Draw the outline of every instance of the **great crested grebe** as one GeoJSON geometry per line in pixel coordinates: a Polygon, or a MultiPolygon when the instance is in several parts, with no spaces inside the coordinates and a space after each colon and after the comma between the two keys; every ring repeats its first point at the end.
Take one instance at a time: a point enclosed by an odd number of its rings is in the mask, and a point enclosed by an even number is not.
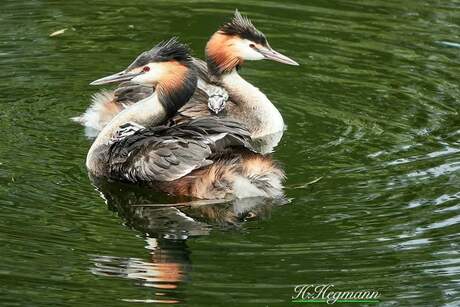
{"type": "MultiPolygon", "coordinates": [[[[199,73],[199,89],[189,102],[182,107],[173,118],[174,122],[179,122],[218,113],[222,117],[227,117],[244,123],[250,132],[252,138],[258,138],[282,132],[284,128],[284,124],[281,114],[265,95],[258,89],[243,79],[237,72],[245,60],[257,60],[268,59],[291,65],[299,65],[294,61],[275,51],[270,47],[264,34],[255,28],[251,21],[236,10],[233,19],[225,24],[210,38],[205,49],[207,64],[200,60],[194,58],[193,62],[199,73]]],[[[95,118],[104,119],[99,126],[103,127],[108,120],[119,112],[126,106],[135,102],[135,97],[144,97],[149,95],[148,85],[153,93],[153,84],[134,85],[131,81],[127,87],[124,83],[115,93],[114,98],[109,96],[104,105],[97,110],[93,107],[88,110],[83,117],[88,122],[95,118]]],[[[95,81],[91,84],[103,84],[129,80],[129,69],[121,72],[95,81]]]]}
{"type": "Polygon", "coordinates": [[[153,94],[118,113],[102,130],[93,143],[87,155],[86,165],[91,175],[98,177],[106,177],[123,181],[152,184],[161,190],[174,195],[185,195],[199,198],[218,199],[230,196],[240,198],[261,196],[273,198],[282,196],[282,188],[283,172],[270,157],[255,153],[250,150],[250,134],[241,124],[228,119],[209,116],[176,123],[167,120],[189,100],[195,92],[197,84],[197,72],[186,46],[180,43],[175,38],[158,45],[135,60],[118,78],[142,84],[152,84],[156,87],[153,94]]]}

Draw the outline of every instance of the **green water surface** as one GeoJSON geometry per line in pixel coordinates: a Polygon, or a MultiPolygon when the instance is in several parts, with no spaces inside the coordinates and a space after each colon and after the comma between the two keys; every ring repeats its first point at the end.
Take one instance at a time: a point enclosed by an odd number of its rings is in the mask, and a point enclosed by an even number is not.
{"type": "Polygon", "coordinates": [[[0,4],[0,208],[0,306],[140,306],[163,302],[194,306],[290,306],[296,284],[333,284],[338,291],[369,289],[380,292],[380,306],[460,306],[460,64],[460,0],[419,0],[199,1],[2,0],[0,4]],[[84,163],[90,144],[82,128],[68,119],[84,111],[95,89],[88,82],[124,68],[140,52],[175,34],[188,43],[201,58],[206,40],[236,8],[250,16],[258,28],[265,32],[272,46],[302,64],[298,68],[265,61],[246,63],[240,74],[264,91],[280,110],[288,127],[274,156],[286,171],[286,202],[251,201],[239,203],[179,209],[167,207],[157,208],[135,206],[148,203],[173,203],[181,200],[124,185],[109,184],[104,195],[97,191],[88,178],[84,163]],[[64,27],[68,31],[52,38],[49,34],[64,27]]]}

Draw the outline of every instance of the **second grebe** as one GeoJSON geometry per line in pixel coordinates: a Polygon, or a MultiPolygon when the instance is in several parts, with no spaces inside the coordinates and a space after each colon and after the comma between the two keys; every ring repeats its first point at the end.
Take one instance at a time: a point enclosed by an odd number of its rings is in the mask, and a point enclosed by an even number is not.
{"type": "MultiPolygon", "coordinates": [[[[217,116],[235,120],[244,124],[250,133],[252,139],[259,143],[258,151],[263,153],[271,152],[281,139],[284,129],[284,122],[280,113],[264,93],[241,77],[238,72],[245,60],[260,60],[267,59],[290,65],[299,65],[298,63],[271,48],[264,34],[256,28],[248,18],[243,16],[236,10],[233,19],[221,26],[219,30],[212,35],[206,46],[206,59],[210,79],[216,84],[224,88],[228,93],[229,99],[225,104],[225,108],[217,116]]],[[[176,122],[180,122],[184,119],[193,118],[196,106],[203,105],[203,98],[194,96],[178,113],[173,119],[176,122]]]]}
{"type": "Polygon", "coordinates": [[[214,117],[204,117],[176,124],[172,123],[164,125],[166,120],[185,104],[195,92],[197,81],[197,73],[186,46],[174,39],[158,44],[158,45],[135,60],[118,78],[138,83],[152,83],[155,87],[155,91],[152,95],[121,111],[101,131],[92,145],[87,155],[86,166],[92,175],[98,177],[106,177],[129,182],[154,184],[158,188],[171,194],[213,199],[232,197],[240,198],[261,196],[274,198],[282,196],[282,182],[284,175],[282,171],[270,157],[254,153],[250,149],[250,133],[238,123],[225,119],[214,117]]]}

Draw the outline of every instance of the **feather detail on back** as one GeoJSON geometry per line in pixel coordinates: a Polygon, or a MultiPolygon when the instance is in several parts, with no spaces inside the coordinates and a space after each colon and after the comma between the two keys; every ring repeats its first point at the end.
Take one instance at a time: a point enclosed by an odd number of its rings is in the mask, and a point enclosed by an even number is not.
{"type": "Polygon", "coordinates": [[[212,164],[211,156],[216,152],[220,152],[231,146],[243,146],[251,149],[249,133],[235,122],[211,117],[194,120],[173,126],[159,126],[141,130],[126,138],[113,143],[109,149],[107,162],[109,177],[126,181],[135,182],[170,181],[178,179],[188,174],[194,170],[212,164]]]}

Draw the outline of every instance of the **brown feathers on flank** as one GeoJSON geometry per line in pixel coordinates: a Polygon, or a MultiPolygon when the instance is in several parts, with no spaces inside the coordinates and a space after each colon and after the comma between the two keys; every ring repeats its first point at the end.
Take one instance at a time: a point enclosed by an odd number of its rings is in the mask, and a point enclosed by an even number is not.
{"type": "Polygon", "coordinates": [[[282,170],[271,157],[258,154],[244,150],[237,153],[224,154],[215,160],[214,164],[196,170],[182,178],[166,183],[159,183],[160,189],[173,195],[182,195],[205,199],[221,199],[231,195],[235,196],[241,193],[239,189],[237,181],[242,180],[250,184],[254,188],[260,190],[260,195],[251,195],[254,196],[277,197],[282,196],[282,182],[285,177],[282,170]]]}
{"type": "Polygon", "coordinates": [[[214,75],[215,74],[219,75],[232,70],[243,63],[242,58],[238,54],[234,47],[236,40],[240,39],[239,37],[225,34],[219,31],[214,34],[208,42],[206,48],[208,67],[214,75]]]}

